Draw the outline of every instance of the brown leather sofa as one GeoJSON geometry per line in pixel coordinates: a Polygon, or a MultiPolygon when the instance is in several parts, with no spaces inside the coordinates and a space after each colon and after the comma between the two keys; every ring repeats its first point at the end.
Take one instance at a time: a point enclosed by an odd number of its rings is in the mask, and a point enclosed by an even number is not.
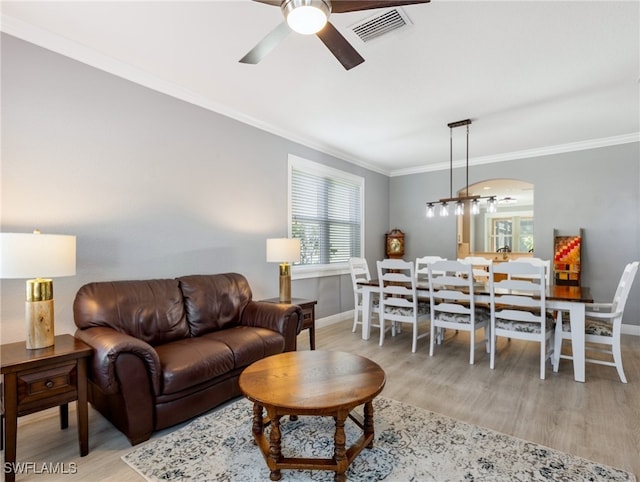
{"type": "Polygon", "coordinates": [[[238,384],[239,375],[246,366],[263,357],[296,349],[296,337],[302,327],[302,315],[299,307],[295,306],[252,301],[252,293],[246,279],[239,273],[195,275],[176,278],[134,281],[95,282],[80,287],[74,302],[74,319],[78,329],[75,336],[91,346],[94,352],[89,371],[89,402],[126,435],[133,446],[147,440],[153,432],[189,419],[241,394],[238,384]]]}

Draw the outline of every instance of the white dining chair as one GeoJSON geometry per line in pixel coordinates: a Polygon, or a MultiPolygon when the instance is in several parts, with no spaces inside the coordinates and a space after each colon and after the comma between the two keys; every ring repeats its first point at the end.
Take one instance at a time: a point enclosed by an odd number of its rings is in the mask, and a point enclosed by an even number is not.
{"type": "Polygon", "coordinates": [[[489,279],[490,291],[491,329],[490,368],[494,370],[495,364],[496,348],[498,336],[529,341],[535,341],[540,343],[540,378],[545,380],[546,363],[553,355],[554,317],[546,310],[546,287],[544,281],[544,266],[535,266],[529,263],[521,263],[503,262],[491,266],[489,279]],[[506,275],[506,279],[495,280],[496,275],[506,275]]]}
{"type": "Polygon", "coordinates": [[[444,336],[444,330],[451,329],[466,331],[470,333],[470,350],[469,363],[474,364],[475,359],[476,331],[484,329],[484,340],[487,352],[489,352],[489,315],[488,310],[475,306],[474,292],[473,265],[459,261],[448,261],[444,260],[431,263],[428,267],[431,319],[430,356],[433,356],[436,340],[442,341],[444,336]]]}
{"type": "Polygon", "coordinates": [[[446,260],[446,259],[439,256],[424,256],[422,257],[417,257],[415,263],[415,272],[418,283],[427,286],[429,281],[428,278],[428,265],[434,262],[446,260]]]}
{"type": "MultiPolygon", "coordinates": [[[[354,320],[352,330],[355,334],[357,330],[357,326],[363,324],[363,290],[361,282],[367,282],[371,280],[368,264],[365,258],[353,257],[349,259],[349,266],[353,289],[354,297],[354,320]]],[[[372,301],[371,314],[378,313],[379,310],[377,297],[376,295],[372,301]]],[[[378,327],[378,324],[371,324],[370,326],[378,327]]]]}
{"type": "Polygon", "coordinates": [[[489,267],[493,264],[493,260],[488,258],[477,256],[468,256],[458,260],[464,263],[472,265],[473,269],[473,277],[475,281],[482,282],[487,282],[489,274],[489,267]]]}
{"type": "MultiPolygon", "coordinates": [[[[623,314],[628,296],[640,263],[636,261],[626,265],[611,303],[593,303],[585,305],[585,334],[586,350],[593,352],[605,353],[612,356],[614,361],[590,358],[585,358],[585,362],[616,367],[621,383],[628,383],[623,368],[621,349],[621,329],[623,314]]],[[[573,359],[571,355],[562,355],[562,342],[566,339],[571,339],[571,331],[569,321],[564,322],[560,315],[556,326],[555,342],[554,372],[558,371],[560,359],[573,359]]]]}
{"type": "MultiPolygon", "coordinates": [[[[425,256],[416,258],[415,267],[415,272],[418,289],[422,288],[423,289],[428,288],[429,279],[428,276],[428,265],[434,262],[438,261],[447,260],[439,256],[435,256],[425,256]]],[[[419,295],[419,300],[429,302],[429,297],[424,295],[419,295]]]]}
{"type": "MultiPolygon", "coordinates": [[[[550,277],[551,264],[551,260],[545,260],[540,258],[532,257],[520,257],[508,260],[511,262],[523,262],[531,264],[535,266],[545,266],[545,284],[549,286],[551,275],[550,277]]],[[[522,278],[530,278],[537,275],[523,275],[522,278]]]]}
{"type": "Polygon", "coordinates": [[[378,279],[380,283],[379,294],[379,304],[380,346],[384,344],[385,334],[385,323],[390,320],[392,336],[394,336],[398,325],[403,323],[412,325],[412,352],[416,351],[418,339],[428,335],[428,331],[419,336],[419,323],[429,320],[429,303],[418,300],[413,262],[397,259],[386,259],[377,262],[378,279]]]}

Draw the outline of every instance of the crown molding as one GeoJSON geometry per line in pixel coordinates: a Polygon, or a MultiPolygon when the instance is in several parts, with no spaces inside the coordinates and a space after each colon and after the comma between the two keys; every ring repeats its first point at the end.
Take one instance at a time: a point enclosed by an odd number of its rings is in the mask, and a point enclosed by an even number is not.
{"type": "Polygon", "coordinates": [[[0,15],[0,31],[103,71],[167,95],[217,113],[307,147],[377,173],[389,176],[390,172],[364,160],[356,158],[345,152],[325,145],[315,140],[290,132],[241,112],[226,105],[215,102],[204,96],[171,82],[162,79],[143,70],[92,49],[69,39],[37,27],[5,14],[0,15]]]}
{"type": "MultiPolygon", "coordinates": [[[[511,152],[493,155],[469,158],[469,165],[478,165],[496,163],[558,154],[625,144],[640,142],[640,132],[636,132],[622,135],[576,142],[539,148],[511,152]]],[[[450,169],[450,162],[442,162],[419,167],[396,170],[390,172],[389,176],[393,177],[437,171],[450,169]]],[[[453,167],[458,168],[465,167],[467,160],[458,160],[453,162],[453,167]]]]}

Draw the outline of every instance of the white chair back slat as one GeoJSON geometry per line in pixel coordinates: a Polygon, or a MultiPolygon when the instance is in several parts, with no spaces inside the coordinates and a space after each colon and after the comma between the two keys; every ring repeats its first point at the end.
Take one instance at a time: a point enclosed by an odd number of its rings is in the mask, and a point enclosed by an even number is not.
{"type": "Polygon", "coordinates": [[[639,262],[634,262],[626,265],[615,293],[612,305],[612,310],[615,311],[625,311],[624,310],[633,281],[638,270],[639,262]]]}
{"type": "MultiPolygon", "coordinates": [[[[530,257],[521,257],[519,258],[511,259],[510,262],[521,263],[526,263],[531,264],[535,266],[544,266],[545,270],[544,280],[547,285],[550,283],[551,260],[544,260],[540,258],[530,257]]],[[[521,277],[526,278],[536,278],[537,275],[521,275],[521,277]]]]}
{"type": "Polygon", "coordinates": [[[486,281],[488,274],[489,267],[494,263],[492,259],[476,256],[469,256],[458,260],[466,264],[472,265],[472,270],[473,276],[476,281],[486,281]]]}
{"type": "Polygon", "coordinates": [[[415,271],[416,277],[419,283],[428,283],[428,265],[434,262],[438,261],[447,260],[439,256],[424,256],[416,258],[415,267],[415,271]]]}

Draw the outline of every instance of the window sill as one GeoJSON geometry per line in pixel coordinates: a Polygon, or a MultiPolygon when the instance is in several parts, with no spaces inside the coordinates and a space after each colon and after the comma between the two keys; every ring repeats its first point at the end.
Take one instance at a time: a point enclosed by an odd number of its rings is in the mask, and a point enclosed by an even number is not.
{"type": "Polygon", "coordinates": [[[292,266],[292,270],[291,279],[293,280],[315,278],[331,276],[338,276],[345,275],[350,273],[349,268],[347,264],[339,264],[337,265],[304,266],[292,266]]]}

